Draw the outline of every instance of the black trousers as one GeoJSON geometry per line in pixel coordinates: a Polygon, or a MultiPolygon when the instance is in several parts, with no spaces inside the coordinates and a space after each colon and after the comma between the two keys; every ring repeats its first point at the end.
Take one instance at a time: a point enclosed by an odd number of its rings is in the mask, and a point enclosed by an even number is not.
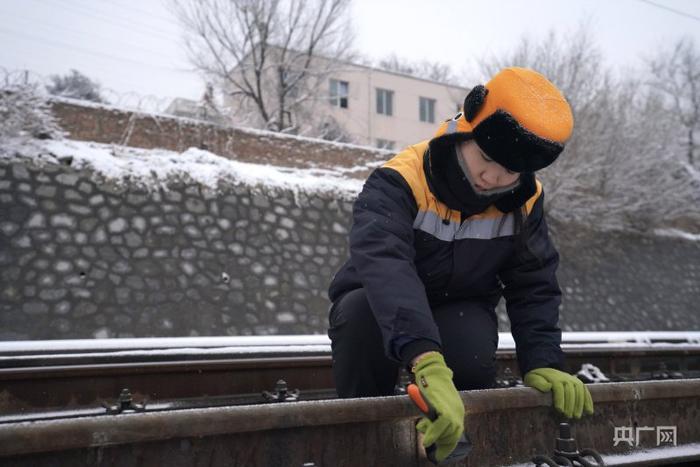
{"type": "MultiPolygon", "coordinates": [[[[339,397],[361,397],[393,395],[400,364],[391,360],[385,355],[381,333],[366,296],[365,290],[361,288],[347,293],[333,304],[329,314],[329,335],[332,345],[333,375],[339,397]]],[[[497,318],[494,309],[483,303],[471,301],[454,301],[436,307],[432,310],[442,343],[442,352],[448,366],[454,373],[453,380],[458,390],[493,388],[496,374],[495,355],[498,343],[497,318]]]]}

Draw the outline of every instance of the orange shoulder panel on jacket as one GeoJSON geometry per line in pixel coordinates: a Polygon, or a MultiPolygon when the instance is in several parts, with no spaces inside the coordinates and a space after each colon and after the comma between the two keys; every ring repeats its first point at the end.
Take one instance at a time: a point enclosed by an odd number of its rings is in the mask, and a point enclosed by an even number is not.
{"type": "MultiPolygon", "coordinates": [[[[430,191],[423,168],[423,156],[428,145],[428,140],[408,147],[380,167],[396,170],[410,186],[419,211],[433,211],[439,214],[443,218],[448,218],[453,221],[459,222],[459,212],[451,210],[443,203],[437,200],[430,191]]],[[[474,219],[486,219],[503,216],[502,212],[492,205],[486,211],[470,217],[474,219]]],[[[536,179],[536,192],[525,204],[527,215],[531,212],[535,203],[542,193],[542,184],[536,179]]]]}
{"type": "Polygon", "coordinates": [[[542,194],[543,189],[542,185],[540,181],[536,179],[536,192],[526,203],[526,211],[528,215],[530,214],[536,202],[542,194]]]}
{"type": "Polygon", "coordinates": [[[423,211],[427,210],[429,205],[427,182],[423,168],[423,156],[428,145],[428,141],[425,141],[408,147],[381,166],[384,168],[390,168],[397,171],[406,181],[409,185],[411,189],[419,209],[423,211]]]}

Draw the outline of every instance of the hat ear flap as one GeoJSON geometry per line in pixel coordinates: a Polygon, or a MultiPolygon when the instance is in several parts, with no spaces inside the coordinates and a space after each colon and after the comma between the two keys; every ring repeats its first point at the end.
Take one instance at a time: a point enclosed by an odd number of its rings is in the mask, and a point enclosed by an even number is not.
{"type": "Polygon", "coordinates": [[[485,98],[489,91],[482,85],[477,85],[469,92],[464,101],[463,109],[466,120],[471,122],[475,117],[485,100],[485,98]]]}

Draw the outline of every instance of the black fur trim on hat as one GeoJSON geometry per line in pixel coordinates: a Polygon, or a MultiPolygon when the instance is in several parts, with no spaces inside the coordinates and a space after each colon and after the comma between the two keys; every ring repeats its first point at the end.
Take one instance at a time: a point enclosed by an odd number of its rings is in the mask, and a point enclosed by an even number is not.
{"type": "Polygon", "coordinates": [[[516,172],[533,172],[549,165],[555,160],[564,148],[563,144],[541,138],[523,127],[506,111],[499,109],[481,122],[474,129],[473,134],[480,148],[491,158],[505,167],[516,172]]]}
{"type": "Polygon", "coordinates": [[[471,122],[475,117],[484,102],[485,98],[489,91],[482,85],[477,85],[469,92],[464,101],[463,108],[464,114],[467,121],[471,122]]]}
{"type": "Polygon", "coordinates": [[[535,177],[533,173],[521,173],[520,178],[520,182],[517,188],[515,188],[513,192],[497,200],[494,204],[501,212],[508,213],[523,206],[537,191],[535,177]]]}

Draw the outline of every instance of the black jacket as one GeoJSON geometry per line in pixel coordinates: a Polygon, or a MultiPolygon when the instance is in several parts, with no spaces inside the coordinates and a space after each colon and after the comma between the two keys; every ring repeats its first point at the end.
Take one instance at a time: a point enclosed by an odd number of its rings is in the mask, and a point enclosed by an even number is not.
{"type": "Polygon", "coordinates": [[[441,348],[439,334],[430,308],[448,300],[467,299],[482,302],[493,309],[504,295],[522,375],[534,367],[562,367],[561,332],[557,325],[560,292],[555,275],[559,255],[550,241],[543,213],[543,194],[541,184],[537,182],[533,194],[522,205],[530,226],[526,250],[517,250],[513,213],[506,214],[493,205],[481,213],[467,217],[461,212],[450,208],[436,197],[425,174],[428,141],[405,149],[370,175],[353,206],[353,223],[350,234],[350,258],[334,276],[329,289],[329,300],[335,301],[348,291],[363,287],[381,329],[387,356],[405,363],[422,351],[441,348]]]}

